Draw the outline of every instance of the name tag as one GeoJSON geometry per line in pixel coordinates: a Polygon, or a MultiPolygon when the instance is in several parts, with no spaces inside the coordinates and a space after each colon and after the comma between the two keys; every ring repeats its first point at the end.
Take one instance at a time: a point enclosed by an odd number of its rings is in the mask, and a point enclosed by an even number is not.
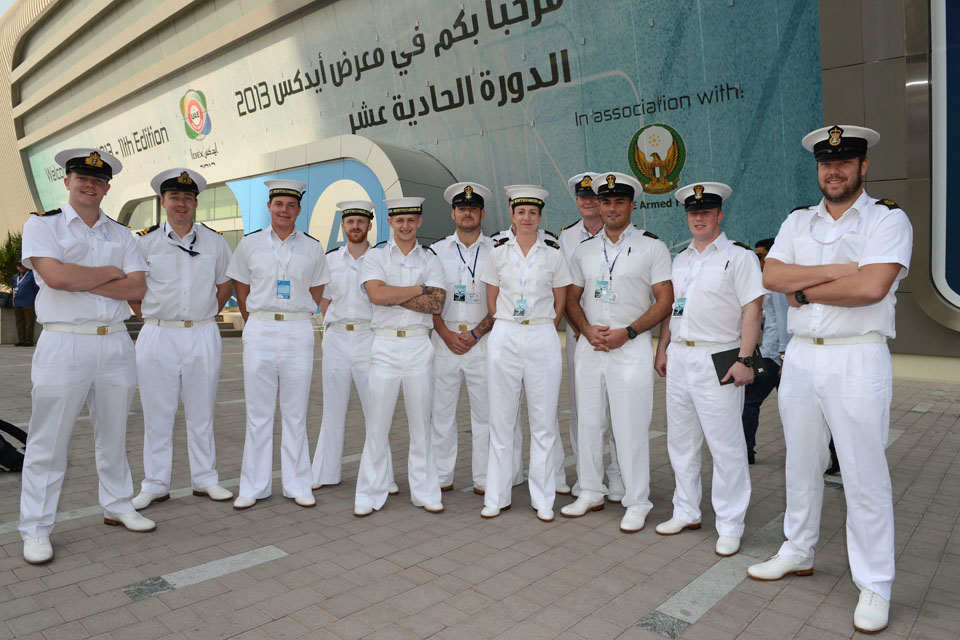
{"type": "Polygon", "coordinates": [[[525,316],[526,311],[527,301],[521,298],[516,300],[514,309],[513,313],[513,317],[517,318],[521,318],[525,316]]]}
{"type": "Polygon", "coordinates": [[[466,295],[466,304],[480,304],[481,301],[479,293],[469,292],[466,295]]]}
{"type": "Polygon", "coordinates": [[[462,284],[455,284],[454,287],[453,302],[466,302],[466,285],[462,284]]]}
{"type": "Polygon", "coordinates": [[[617,294],[614,292],[608,290],[603,292],[600,299],[604,302],[614,304],[617,302],[617,294]]]}
{"type": "Polygon", "coordinates": [[[594,295],[595,299],[602,299],[605,292],[609,291],[610,285],[609,280],[602,280],[598,279],[596,282],[594,295]]]}
{"type": "Polygon", "coordinates": [[[683,313],[686,301],[686,297],[682,297],[675,300],[673,307],[672,316],[675,317],[679,317],[683,315],[683,313]]]}
{"type": "Polygon", "coordinates": [[[277,280],[277,299],[290,299],[291,295],[291,286],[289,280],[277,280]]]}

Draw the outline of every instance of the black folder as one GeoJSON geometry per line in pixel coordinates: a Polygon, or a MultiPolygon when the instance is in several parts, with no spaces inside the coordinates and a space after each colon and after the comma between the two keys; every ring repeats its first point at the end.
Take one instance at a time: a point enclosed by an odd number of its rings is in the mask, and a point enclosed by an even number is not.
{"type": "MultiPolygon", "coordinates": [[[[736,362],[739,356],[740,349],[739,347],[711,354],[719,381],[723,379],[732,365],[736,362]]],[[[753,355],[755,376],[759,376],[765,374],[765,368],[763,359],[760,353],[759,347],[756,347],[753,355]]],[[[720,382],[721,385],[731,384],[735,381],[732,377],[725,382],[720,382]]]]}

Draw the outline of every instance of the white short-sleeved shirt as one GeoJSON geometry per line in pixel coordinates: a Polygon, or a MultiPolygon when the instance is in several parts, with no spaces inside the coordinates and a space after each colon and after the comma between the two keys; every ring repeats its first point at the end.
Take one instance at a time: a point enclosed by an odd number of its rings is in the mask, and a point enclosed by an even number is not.
{"type": "Polygon", "coordinates": [[[582,218],[562,229],[559,235],[558,241],[565,259],[572,272],[572,264],[574,253],[582,242],[603,233],[603,226],[597,234],[591,234],[584,224],[582,218]]]}
{"type": "Polygon", "coordinates": [[[354,258],[347,246],[344,245],[326,254],[332,282],[324,289],[323,298],[331,301],[324,316],[324,322],[329,323],[350,321],[369,322],[372,316],[373,306],[364,290],[360,286],[360,275],[363,262],[373,248],[369,248],[358,258],[354,258]]]}
{"type": "Polygon", "coordinates": [[[539,233],[537,240],[525,257],[514,235],[510,234],[507,241],[493,248],[480,280],[499,288],[495,317],[499,320],[517,320],[556,319],[553,290],[571,284],[569,271],[557,242],[539,233]],[[514,317],[515,306],[520,298],[526,301],[524,315],[518,319],[514,317]],[[522,275],[526,275],[526,282],[521,286],[522,275]]]}
{"type": "Polygon", "coordinates": [[[672,273],[676,309],[684,298],[682,316],[671,315],[670,328],[672,341],[697,341],[727,343],[740,341],[743,306],[764,295],[759,260],[753,251],[736,245],[722,233],[701,253],[697,251],[693,242],[674,259],[672,273]]]}
{"type": "Polygon", "coordinates": [[[589,324],[623,329],[645,313],[655,301],[652,288],[654,284],[671,280],[672,270],[670,253],[663,242],[633,227],[627,227],[615,245],[604,232],[593,238],[582,242],[574,253],[570,266],[572,284],[584,288],[580,303],[589,324]],[[616,294],[616,302],[609,302],[596,295],[598,281],[606,282],[608,290],[616,294]]]}
{"type": "MultiPolygon", "coordinates": [[[[50,213],[40,216],[31,216],[24,227],[22,241],[22,262],[33,270],[32,258],[54,258],[62,263],[90,267],[117,266],[127,274],[140,271],[145,272],[149,269],[137,250],[137,243],[130,229],[106,216],[101,209],[97,222],[91,228],[85,223],[69,204],[63,206],[60,213],[50,213]]],[[[44,282],[39,272],[33,269],[39,290],[35,303],[38,321],[42,323],[65,323],[83,325],[104,325],[120,323],[130,317],[131,313],[127,302],[87,292],[75,292],[53,289],[44,282]]]]}
{"type": "MultiPolygon", "coordinates": [[[[360,282],[361,286],[372,280],[379,280],[390,286],[403,286],[425,285],[431,287],[446,288],[443,266],[433,251],[418,244],[405,256],[392,238],[387,243],[370,250],[364,259],[361,269],[360,282]]],[[[373,305],[372,318],[373,329],[400,329],[418,327],[433,328],[432,314],[422,313],[406,309],[398,305],[373,305]]]]}
{"type": "Polygon", "coordinates": [[[443,265],[446,283],[446,299],[441,316],[444,321],[456,323],[477,324],[487,315],[486,286],[480,279],[487,260],[494,243],[489,237],[481,234],[476,242],[468,247],[461,241],[457,232],[431,245],[443,265]]]}
{"type": "Polygon", "coordinates": [[[232,255],[226,241],[221,234],[197,222],[182,239],[165,223],[137,238],[137,242],[140,253],[150,269],[146,279],[147,289],[142,304],[142,317],[165,320],[206,320],[214,317],[219,310],[215,287],[230,280],[226,272],[232,255]],[[191,255],[186,249],[194,252],[198,255],[191,255]]]}
{"type": "Polygon", "coordinates": [[[227,270],[227,276],[251,287],[246,302],[247,312],[263,312],[314,313],[318,307],[308,289],[330,283],[330,274],[322,244],[315,239],[299,230],[295,230],[282,242],[272,228],[268,227],[248,234],[242,238],[233,255],[227,270]],[[278,283],[281,279],[290,282],[288,299],[278,297],[278,283]],[[284,273],[283,264],[287,265],[284,273]]]}
{"type": "Polygon", "coordinates": [[[791,334],[803,337],[841,338],[876,333],[895,338],[895,294],[900,280],[907,275],[912,252],[913,230],[906,213],[891,201],[875,201],[864,191],[851,207],[836,221],[826,210],[823,199],[818,206],[795,210],[783,223],[768,257],[787,264],[810,266],[856,262],[862,267],[870,264],[895,263],[902,267],[886,296],[877,303],[858,307],[845,307],[812,303],[798,308],[790,307],[788,314],[788,329],[791,334]]]}

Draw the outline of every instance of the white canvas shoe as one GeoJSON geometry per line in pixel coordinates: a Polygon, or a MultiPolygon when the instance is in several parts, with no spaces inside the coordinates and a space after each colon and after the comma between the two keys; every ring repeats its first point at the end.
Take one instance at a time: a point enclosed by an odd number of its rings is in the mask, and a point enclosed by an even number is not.
{"type": "Polygon", "coordinates": [[[889,601],[867,588],[860,591],[859,601],[854,614],[854,626],[856,630],[865,633],[876,633],[886,628],[888,624],[889,614],[889,601]]]}
{"type": "Polygon", "coordinates": [[[778,555],[774,555],[766,562],[750,566],[747,571],[747,576],[755,580],[766,581],[774,581],[779,580],[788,575],[794,574],[800,576],[807,576],[813,573],[812,563],[808,565],[794,563],[782,558],[778,555]]]}
{"type": "Polygon", "coordinates": [[[25,561],[29,564],[37,565],[49,562],[53,557],[53,549],[49,537],[40,537],[33,539],[27,539],[23,541],[23,556],[25,561]]]}

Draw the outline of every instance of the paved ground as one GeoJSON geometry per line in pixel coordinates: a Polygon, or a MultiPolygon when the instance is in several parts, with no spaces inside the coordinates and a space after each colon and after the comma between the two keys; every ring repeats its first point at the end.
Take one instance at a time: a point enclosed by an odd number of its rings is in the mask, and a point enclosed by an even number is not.
{"type": "MultiPolygon", "coordinates": [[[[724,560],[714,554],[713,512],[705,505],[703,529],[672,537],[656,536],[652,526],[670,516],[673,479],[666,451],[663,385],[658,380],[651,439],[653,509],[644,532],[625,536],[617,528],[623,510],[618,504],[574,521],[559,517],[559,508],[570,499],[558,496],[558,520],[546,525],[535,518],[524,486],[514,490],[514,509],[493,520],[480,519],[481,499],[470,492],[469,450],[461,451],[456,490],[444,495],[445,513],[434,516],[410,505],[405,479],[405,417],[397,414],[391,440],[401,493],[370,518],[352,517],[353,491],[363,429],[357,407],[349,417],[344,483],[317,492],[318,508],[303,509],[282,498],[278,482],[273,497],[244,512],[190,495],[182,417],[177,422],[174,498],[145,512],[160,524],[155,534],[135,534],[102,524],[93,459],[94,446],[88,417],[78,421],[54,541],[56,560],[34,568],[22,562],[18,532],[19,474],[0,474],[0,639],[157,638],[523,638],[804,638],[853,637],[852,614],[857,598],[846,562],[843,491],[828,485],[814,575],[764,584],[744,578],[743,567],[774,552],[779,544],[784,503],[784,444],[773,397],[762,410],[757,464],[751,468],[753,492],[741,554],[724,560]]],[[[901,379],[895,381],[889,460],[893,475],[898,559],[890,628],[879,637],[960,638],[960,423],[960,385],[901,379]]],[[[226,339],[216,421],[220,478],[233,487],[239,475],[244,426],[240,339],[226,339]]],[[[2,347],[0,353],[2,418],[24,424],[30,416],[29,362],[33,349],[2,347]]],[[[142,477],[142,415],[138,398],[131,412],[127,446],[136,484],[142,477]]],[[[315,444],[322,410],[318,352],[309,417],[311,446],[315,444]]],[[[711,477],[708,451],[704,450],[704,486],[708,495],[711,477]]],[[[465,394],[461,410],[461,436],[468,439],[465,394]]],[[[564,387],[560,401],[563,419],[569,404],[564,387]]]]}

